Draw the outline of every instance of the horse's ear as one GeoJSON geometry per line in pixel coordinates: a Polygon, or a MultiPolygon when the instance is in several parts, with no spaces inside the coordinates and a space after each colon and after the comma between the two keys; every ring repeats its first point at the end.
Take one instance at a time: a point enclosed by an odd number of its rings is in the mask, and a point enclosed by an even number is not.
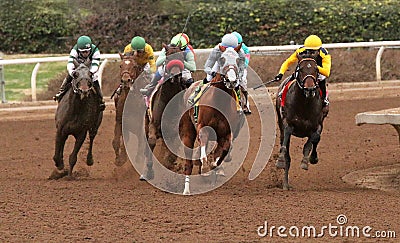
{"type": "Polygon", "coordinates": [[[226,50],[226,47],[221,45],[219,45],[219,49],[222,53],[223,52],[226,50]]]}
{"type": "Polygon", "coordinates": [[[236,47],[233,49],[237,52],[240,52],[241,46],[242,48],[242,43],[241,43],[236,47]]]}
{"type": "Polygon", "coordinates": [[[123,54],[119,52],[119,55],[122,60],[124,58],[124,54],[123,54]]]}
{"type": "Polygon", "coordinates": [[[168,46],[164,43],[162,43],[163,48],[166,50],[168,50],[168,46]]]}
{"type": "Polygon", "coordinates": [[[76,79],[79,77],[79,73],[74,71],[72,74],[72,76],[75,80],[76,79]]]}

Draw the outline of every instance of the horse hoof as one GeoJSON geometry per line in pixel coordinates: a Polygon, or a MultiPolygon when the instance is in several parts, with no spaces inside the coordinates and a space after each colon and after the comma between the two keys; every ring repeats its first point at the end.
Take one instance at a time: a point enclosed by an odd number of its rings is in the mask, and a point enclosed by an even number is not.
{"type": "Polygon", "coordinates": [[[152,170],[150,171],[151,170],[147,171],[147,173],[142,174],[139,179],[141,181],[149,181],[153,179],[154,179],[154,172],[152,170]]]}
{"type": "Polygon", "coordinates": [[[120,167],[124,165],[125,163],[125,161],[121,159],[116,159],[114,163],[116,166],[120,167]]]}
{"type": "Polygon", "coordinates": [[[68,170],[61,169],[63,170],[54,169],[52,173],[51,174],[48,179],[51,180],[55,180],[65,177],[67,174],[68,176],[68,170]]]}
{"type": "Polygon", "coordinates": [[[92,166],[94,163],[94,161],[92,157],[91,159],[87,159],[87,164],[88,166],[92,166]]]}
{"type": "Polygon", "coordinates": [[[318,157],[310,157],[310,163],[313,164],[317,164],[319,160],[318,157]]]}
{"type": "Polygon", "coordinates": [[[288,185],[289,184],[284,184],[283,186],[283,190],[288,191],[292,189],[292,186],[288,185]]]}
{"type": "Polygon", "coordinates": [[[308,170],[308,164],[303,162],[302,162],[300,166],[302,168],[300,169],[307,170],[308,170]]]}
{"type": "Polygon", "coordinates": [[[229,154],[225,157],[224,162],[231,162],[232,160],[232,156],[229,154]]]}
{"type": "Polygon", "coordinates": [[[285,169],[286,165],[287,164],[283,161],[279,159],[278,159],[276,163],[277,164],[275,164],[278,169],[285,169]]]}
{"type": "Polygon", "coordinates": [[[217,168],[216,175],[219,176],[225,177],[225,173],[223,168],[219,168],[218,170],[217,168]]]}

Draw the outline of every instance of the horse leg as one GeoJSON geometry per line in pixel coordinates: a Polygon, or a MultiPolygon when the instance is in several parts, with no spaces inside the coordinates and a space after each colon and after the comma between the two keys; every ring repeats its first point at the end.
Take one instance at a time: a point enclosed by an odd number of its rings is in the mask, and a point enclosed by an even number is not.
{"type": "Polygon", "coordinates": [[[67,139],[68,136],[64,136],[60,130],[57,130],[56,140],[55,147],[55,153],[53,157],[53,159],[55,163],[56,168],[54,169],[52,173],[49,177],[49,179],[58,179],[63,177],[67,175],[68,171],[64,169],[63,155],[65,143],[67,139]]]}
{"type": "Polygon", "coordinates": [[[207,157],[207,147],[208,139],[209,135],[207,130],[205,129],[201,129],[204,128],[200,124],[197,128],[198,140],[199,138],[200,146],[200,156],[201,170],[201,174],[205,174],[208,172],[205,170],[205,166],[208,162],[207,157]]]}
{"type": "Polygon", "coordinates": [[[68,172],[68,176],[71,177],[72,175],[73,169],[77,161],[77,159],[78,153],[81,147],[85,140],[87,132],[84,132],[84,133],[78,136],[75,136],[76,141],[75,142],[73,152],[70,154],[69,159],[69,163],[70,167],[68,172]]]}
{"type": "Polygon", "coordinates": [[[287,126],[286,126],[281,133],[281,137],[283,134],[283,138],[281,144],[279,155],[276,163],[276,167],[280,169],[284,169],[286,166],[286,158],[288,155],[288,149],[290,141],[290,138],[293,131],[293,127],[287,126]]]}
{"type": "Polygon", "coordinates": [[[94,163],[92,150],[93,148],[93,143],[98,131],[97,128],[93,128],[89,130],[89,145],[87,157],[87,161],[86,162],[88,166],[92,166],[94,163]]]}
{"type": "Polygon", "coordinates": [[[309,137],[304,145],[303,150],[303,159],[302,159],[300,167],[305,170],[308,170],[308,165],[310,152],[313,146],[312,145],[310,137],[309,137]]]}
{"type": "Polygon", "coordinates": [[[196,137],[196,132],[193,125],[191,124],[190,117],[188,121],[186,118],[186,124],[180,124],[180,135],[182,142],[184,146],[184,151],[186,159],[185,160],[184,172],[185,176],[185,181],[183,194],[185,195],[189,195],[190,193],[190,175],[192,174],[193,166],[192,154],[195,141],[196,137]]]}
{"type": "Polygon", "coordinates": [[[312,150],[311,155],[309,159],[310,163],[313,164],[317,164],[319,160],[318,158],[317,151],[317,147],[320,140],[320,134],[321,134],[319,130],[317,131],[311,135],[310,139],[313,146],[312,145],[312,150]]]}
{"type": "Polygon", "coordinates": [[[145,154],[145,165],[142,173],[139,179],[142,181],[150,180],[154,178],[154,172],[152,167],[153,165],[152,157],[153,155],[152,150],[153,152],[156,142],[156,138],[153,143],[150,143],[150,128],[151,124],[150,123],[150,119],[147,113],[149,111],[147,111],[145,115],[145,122],[144,124],[146,141],[148,146],[145,145],[144,156],[145,154]]]}
{"type": "Polygon", "coordinates": [[[232,144],[230,140],[232,136],[228,135],[227,137],[223,139],[219,139],[217,147],[214,153],[214,161],[215,161],[213,165],[214,168],[219,166],[219,168],[216,175],[225,176],[224,170],[222,165],[221,164],[230,150],[232,144]]]}
{"type": "Polygon", "coordinates": [[[122,133],[122,124],[120,121],[116,120],[114,131],[114,137],[112,143],[115,154],[115,165],[120,166],[124,165],[123,164],[119,158],[120,152],[120,148],[122,133]]]}

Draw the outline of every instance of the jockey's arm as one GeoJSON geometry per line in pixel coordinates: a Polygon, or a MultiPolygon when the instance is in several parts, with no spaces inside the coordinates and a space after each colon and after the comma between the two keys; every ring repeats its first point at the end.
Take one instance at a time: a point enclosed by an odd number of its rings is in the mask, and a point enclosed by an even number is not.
{"type": "Polygon", "coordinates": [[[219,47],[218,46],[213,48],[205,64],[204,70],[207,74],[211,75],[212,71],[212,69],[215,63],[220,55],[219,53],[220,53],[219,49],[215,49],[219,47]]]}
{"type": "Polygon", "coordinates": [[[320,73],[325,76],[328,77],[330,76],[331,64],[331,56],[325,51],[321,50],[320,53],[320,55],[322,59],[322,67],[318,66],[319,73],[320,73]]]}
{"type": "Polygon", "coordinates": [[[68,60],[67,66],[67,70],[70,76],[72,76],[73,71],[75,70],[75,66],[74,61],[77,57],[78,55],[77,51],[74,49],[73,48],[70,52],[70,54],[68,60]]]}
{"type": "Polygon", "coordinates": [[[298,62],[297,55],[298,51],[296,50],[292,55],[283,62],[279,71],[279,74],[283,74],[282,75],[288,70],[289,66],[297,62],[298,62]]]}
{"type": "Polygon", "coordinates": [[[244,73],[244,69],[245,70],[247,66],[246,65],[246,60],[245,53],[242,51],[240,51],[239,54],[239,61],[238,65],[239,71],[239,79],[242,79],[244,73]]]}
{"type": "Polygon", "coordinates": [[[151,73],[157,72],[156,71],[156,65],[154,55],[153,48],[148,44],[146,44],[145,48],[145,52],[147,56],[147,59],[150,66],[151,73]]]}
{"type": "Polygon", "coordinates": [[[184,67],[190,71],[193,72],[197,71],[196,70],[196,64],[194,58],[194,54],[190,51],[188,51],[185,58],[184,63],[184,67]]]}
{"type": "Polygon", "coordinates": [[[100,64],[100,51],[96,48],[94,53],[92,57],[92,60],[90,70],[91,73],[96,73],[98,71],[100,64]]]}
{"type": "Polygon", "coordinates": [[[133,48],[132,50],[131,44],[129,44],[125,46],[123,53],[125,55],[134,53],[133,52],[133,48]]]}
{"type": "Polygon", "coordinates": [[[249,64],[250,58],[250,51],[246,45],[244,44],[246,43],[242,43],[242,50],[244,51],[245,57],[245,67],[247,68],[249,64]]]}

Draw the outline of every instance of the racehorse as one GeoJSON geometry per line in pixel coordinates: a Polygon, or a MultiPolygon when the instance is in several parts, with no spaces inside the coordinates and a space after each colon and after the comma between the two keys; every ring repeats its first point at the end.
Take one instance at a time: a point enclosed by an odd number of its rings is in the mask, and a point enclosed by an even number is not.
{"type": "MultiPolygon", "coordinates": [[[[238,111],[235,88],[238,82],[238,64],[240,45],[235,48],[229,47],[224,50],[218,62],[220,70],[210,82],[203,94],[198,100],[198,105],[197,120],[194,115],[194,111],[195,107],[190,107],[183,115],[179,124],[179,132],[181,140],[184,145],[185,161],[185,166],[184,170],[185,178],[185,185],[183,194],[190,194],[190,185],[189,177],[192,173],[193,165],[192,155],[194,144],[197,138],[200,145],[200,160],[201,170],[198,171],[202,173],[203,167],[208,163],[206,151],[207,144],[213,135],[210,132],[206,127],[212,128],[215,132],[217,145],[213,151],[213,156],[214,160],[211,164],[210,169],[214,169],[222,163],[229,151],[231,147],[233,136],[237,136],[237,134],[232,135],[233,132],[237,133],[241,125],[241,115],[238,111]]],[[[196,87],[196,85],[192,85],[185,93],[184,100],[188,98],[196,87]]]]}
{"type": "Polygon", "coordinates": [[[295,73],[295,80],[290,86],[286,85],[280,85],[278,92],[278,96],[276,100],[276,110],[278,118],[278,122],[280,133],[280,149],[276,164],[276,168],[285,169],[283,185],[283,189],[288,190],[290,189],[288,177],[291,159],[289,152],[290,142],[291,135],[301,138],[308,137],[303,149],[303,158],[301,162],[301,168],[308,171],[308,163],[314,164],[318,163],[317,146],[320,140],[323,124],[324,117],[322,111],[322,100],[320,94],[320,89],[317,82],[318,74],[318,66],[313,56],[302,56],[298,55],[298,64],[295,73]],[[280,94],[283,90],[282,98],[280,94]],[[286,95],[284,89],[287,89],[286,95]]]}
{"type": "MultiPolygon", "coordinates": [[[[127,155],[124,142],[122,138],[122,123],[124,107],[130,90],[132,95],[129,102],[136,106],[143,105],[143,100],[142,96],[139,91],[134,85],[135,82],[141,73],[143,72],[144,66],[137,64],[135,59],[136,57],[132,55],[130,56],[124,55],[120,53],[121,62],[120,65],[120,84],[118,89],[114,93],[111,98],[114,97],[114,101],[116,113],[115,122],[114,133],[114,137],[112,143],[115,153],[115,164],[118,166],[122,166],[127,160],[127,155]]],[[[129,122],[129,126],[139,126],[135,129],[130,129],[137,132],[142,130],[143,122],[139,122],[137,120],[133,122],[129,122]]],[[[136,118],[140,116],[143,114],[137,114],[136,118]]],[[[144,143],[139,143],[140,146],[144,143]]]]}
{"type": "MultiPolygon", "coordinates": [[[[146,146],[145,154],[146,160],[144,171],[139,180],[150,180],[154,178],[152,155],[158,139],[162,139],[164,143],[164,138],[166,130],[161,131],[161,119],[166,106],[173,97],[186,88],[182,78],[182,71],[184,68],[184,55],[180,48],[180,44],[177,46],[169,46],[162,44],[166,51],[165,71],[161,83],[158,88],[155,89],[150,100],[149,106],[145,115],[145,133],[149,147],[146,146]]],[[[176,160],[176,158],[169,149],[166,149],[168,154],[168,160],[176,160]]],[[[174,164],[170,163],[167,165],[168,169],[173,169],[174,164]]],[[[169,115],[169,117],[174,117],[174,115],[169,115]]],[[[176,110],[178,112],[178,106],[176,110]]]]}
{"type": "Polygon", "coordinates": [[[88,166],[92,166],[94,163],[92,152],[94,138],[102,121],[103,113],[100,109],[99,99],[98,99],[93,86],[92,74],[90,72],[87,63],[78,64],[78,62],[74,61],[76,68],[72,75],[73,79],[71,83],[72,87],[67,92],[65,96],[61,100],[58,105],[55,116],[56,126],[57,131],[56,132],[55,153],[53,158],[56,167],[49,179],[59,179],[67,174],[70,178],[72,175],[73,169],[77,161],[77,156],[80,149],[85,140],[88,132],[89,134],[89,145],[86,162],[88,166]],[[69,135],[74,136],[75,140],[74,148],[69,157],[69,168],[68,172],[64,169],[63,154],[65,143],[69,135]]]}

